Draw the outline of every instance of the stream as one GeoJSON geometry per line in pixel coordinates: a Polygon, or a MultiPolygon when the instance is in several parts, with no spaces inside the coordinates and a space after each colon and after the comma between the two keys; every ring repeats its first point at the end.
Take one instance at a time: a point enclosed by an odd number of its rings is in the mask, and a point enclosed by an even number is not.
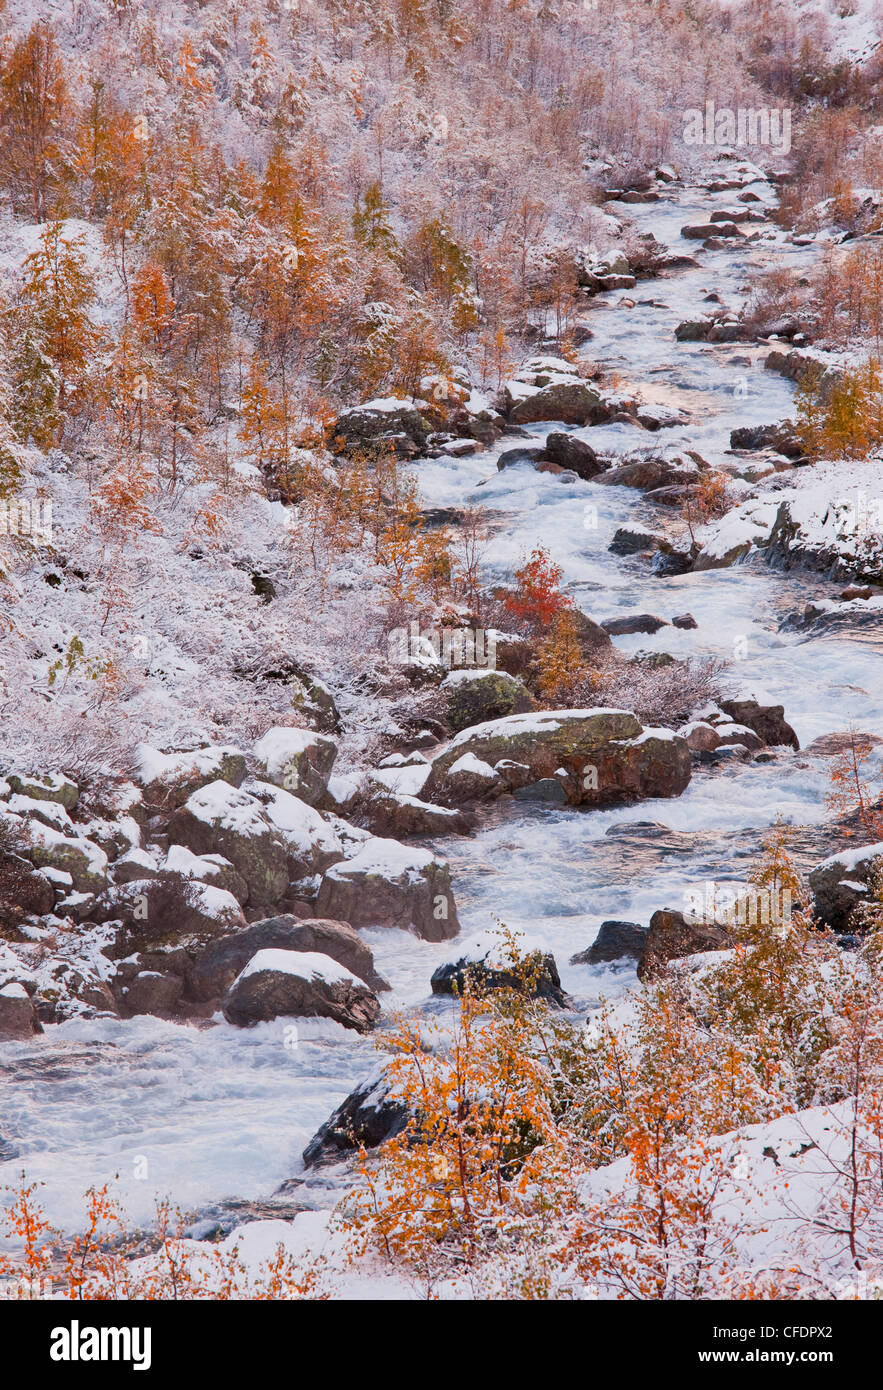
{"type": "MultiPolygon", "coordinates": [[[[201,1215],[200,1234],[215,1216],[276,1209],[271,1195],[282,1181],[300,1172],[300,1151],[324,1119],[380,1060],[375,1044],[326,1020],[298,1020],[298,1046],[287,1046],[285,1019],[241,1031],[225,1023],[203,1028],[141,1018],[65,1022],[31,1041],[5,1044],[0,1069],[0,1183],[17,1181],[20,1172],[46,1184],[38,1195],[53,1223],[68,1230],[79,1225],[86,1188],[109,1181],[133,1223],[149,1221],[157,1193],[201,1215]]],[[[651,575],[646,559],[616,557],[607,549],[618,526],[659,526],[659,512],[637,490],[570,481],[520,465],[497,473],[496,454],[514,443],[510,437],[492,451],[464,459],[420,460],[415,466],[425,504],[442,508],[479,502],[490,514],[492,537],[484,562],[490,576],[506,574],[537,544],[545,544],[564,571],[564,586],[596,621],[625,613],[694,614],[698,628],[616,638],[619,649],[727,659],[733,679],[762,702],[782,703],[802,745],[849,724],[883,736],[878,654],[863,643],[777,632],[781,616],[813,597],[831,597],[842,587],[817,576],[775,571],[760,561],[662,580],[651,575]]],[[[773,761],[697,768],[682,797],[593,813],[507,800],[486,813],[475,836],[432,842],[450,863],[464,939],[500,920],[553,952],[565,987],[583,1013],[634,984],[634,967],[570,966],[570,956],[590,945],[605,917],[646,923],[659,907],[682,905],[686,888],[741,878],[776,814],[807,828],[824,822],[828,759],[780,750],[773,761]]],[[[749,272],[772,264],[807,269],[818,250],[794,246],[774,224],[759,224],[761,239],[712,252],[680,239],[680,227],[731,205],[737,193],[684,189],[627,209],[635,224],[674,250],[688,249],[701,264],[592,301],[590,354],[626,388],[639,388],[645,400],[686,410],[691,422],[650,436],[637,425],[615,424],[572,431],[602,453],[623,453],[652,443],[685,445],[715,465],[725,459],[731,428],[781,419],[792,411],[792,383],[762,366],[767,347],[675,341],[676,323],[706,313],[709,292],[738,309],[749,272]]],[[[397,930],[363,933],[392,989],[383,1007],[442,1013],[452,1004],[429,996],[429,976],[458,943],[430,944],[397,930]]],[[[294,1188],[288,1202],[326,1206],[339,1195],[334,1174],[323,1173],[294,1188]]],[[[823,856],[824,836],[810,829],[802,840],[806,864],[823,856]]],[[[767,206],[775,200],[768,184],[753,187],[767,206]]],[[[555,425],[530,428],[537,441],[555,425]]]]}

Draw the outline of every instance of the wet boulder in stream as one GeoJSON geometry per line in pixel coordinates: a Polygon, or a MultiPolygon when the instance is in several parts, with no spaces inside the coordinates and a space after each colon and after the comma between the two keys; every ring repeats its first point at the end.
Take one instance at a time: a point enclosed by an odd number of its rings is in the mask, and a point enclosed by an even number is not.
{"type": "Polygon", "coordinates": [[[459,925],[448,865],[430,851],[414,846],[404,846],[393,840],[372,836],[354,857],[327,869],[319,889],[315,910],[319,916],[348,922],[354,927],[394,927],[412,931],[427,941],[447,940],[458,933],[459,925]]]}
{"type": "Polygon", "coordinates": [[[837,931],[849,930],[851,916],[855,908],[869,901],[877,874],[883,869],[883,843],[875,843],[840,852],[822,861],[809,873],[808,882],[814,899],[815,909],[822,921],[837,931]]]}
{"type": "Polygon", "coordinates": [[[637,969],[639,979],[648,980],[664,971],[669,962],[692,955],[727,949],[733,945],[732,935],[727,927],[714,923],[691,921],[680,911],[666,908],[655,912],[651,918],[646,938],[637,969]]]}
{"type": "Polygon", "coordinates": [[[438,965],[431,978],[432,994],[461,996],[468,990],[478,995],[501,990],[509,990],[542,1000],[557,1008],[567,1008],[568,999],[562,988],[555,958],[540,946],[522,938],[518,942],[518,960],[514,960],[505,943],[491,934],[485,933],[465,944],[457,958],[438,965]]]}
{"type": "Polygon", "coordinates": [[[360,1033],[370,1031],[380,1011],[379,1001],[365,983],[332,958],[321,953],[263,949],[256,953],[232,983],[223,1001],[222,1008],[226,1021],[243,1027],[281,1017],[326,1017],[360,1033]]]}
{"type": "Polygon", "coordinates": [[[376,972],[372,951],[349,923],[324,919],[302,919],[285,914],[257,922],[209,943],[198,955],[190,973],[189,990],[194,998],[203,1002],[218,1000],[226,993],[239,973],[258,952],[270,949],[321,954],[334,960],[374,991],[388,990],[389,984],[376,972]]]}
{"type": "Polygon", "coordinates": [[[376,1071],[354,1089],[322,1125],[303,1151],[303,1161],[306,1168],[321,1166],[343,1161],[363,1148],[373,1149],[402,1132],[410,1120],[410,1109],[397,1093],[394,1085],[384,1071],[376,1071]]]}
{"type": "Polygon", "coordinates": [[[562,358],[550,357],[532,358],[513,378],[506,382],[503,392],[504,404],[512,424],[523,425],[546,421],[560,421],[565,424],[585,426],[592,422],[594,414],[601,404],[601,394],[584,379],[574,365],[562,358]]]}
{"type": "Polygon", "coordinates": [[[503,760],[528,767],[534,781],[563,774],[570,804],[599,806],[637,801],[648,797],[680,795],[689,783],[691,762],[687,742],[665,729],[645,729],[633,713],[619,710],[581,709],[536,712],[492,721],[462,731],[434,760],[424,796],[432,796],[434,789],[443,789],[448,772],[468,753],[491,768],[503,760]]]}

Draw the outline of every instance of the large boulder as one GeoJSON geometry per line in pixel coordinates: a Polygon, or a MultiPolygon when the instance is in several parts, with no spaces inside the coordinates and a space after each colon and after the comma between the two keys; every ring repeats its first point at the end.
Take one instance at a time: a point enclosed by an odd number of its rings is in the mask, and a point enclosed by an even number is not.
{"type": "MultiPolygon", "coordinates": [[[[139,880],[156,877],[161,870],[155,854],[139,848],[133,848],[117,858],[112,865],[112,876],[115,884],[123,884],[139,880]]],[[[183,853],[189,855],[189,851],[185,851],[180,847],[176,847],[183,853]]],[[[189,856],[197,863],[196,856],[189,856]]]]}
{"type": "Polygon", "coordinates": [[[645,491],[653,491],[661,488],[695,483],[701,475],[702,469],[694,457],[677,455],[667,456],[660,453],[629,460],[609,468],[597,476],[595,481],[605,485],[630,487],[645,491]]]}
{"type": "Polygon", "coordinates": [[[470,752],[465,752],[447,769],[443,779],[436,782],[434,791],[441,801],[454,806],[459,806],[502,794],[507,785],[493,767],[470,752]]]}
{"type": "Polygon", "coordinates": [[[571,964],[601,965],[627,958],[639,959],[644,951],[647,937],[647,929],[636,923],[614,920],[603,921],[594,942],[585,950],[571,957],[571,964]]]}
{"type": "Polygon", "coordinates": [[[223,1013],[228,1022],[242,1027],[281,1016],[298,1017],[327,1017],[362,1034],[371,1029],[380,1011],[379,1002],[367,985],[332,958],[319,953],[290,951],[281,949],[265,949],[257,952],[233,982],[223,1001],[223,1013]]]}
{"type": "Polygon", "coordinates": [[[567,1007],[568,999],[561,987],[560,977],[554,957],[540,947],[533,947],[531,943],[520,942],[518,968],[514,965],[505,943],[482,934],[464,948],[457,958],[439,965],[431,977],[431,991],[437,995],[462,995],[467,988],[478,994],[506,989],[544,1000],[555,1007],[567,1007]]]}
{"type": "Polygon", "coordinates": [[[137,972],[131,979],[118,985],[116,992],[121,1014],[125,1017],[129,1016],[146,1015],[169,1018],[176,1015],[183,988],[183,981],[179,976],[152,970],[143,970],[137,972]]]}
{"type": "Polygon", "coordinates": [[[665,729],[644,729],[633,713],[602,708],[535,712],[492,721],[462,731],[434,760],[426,794],[444,787],[449,771],[467,753],[493,768],[502,761],[528,766],[535,782],[563,773],[571,804],[606,805],[652,797],[680,795],[690,781],[690,753],[686,742],[665,729]]]}
{"type": "Polygon", "coordinates": [[[79,893],[100,892],[107,882],[108,858],[104,850],[90,840],[80,836],[70,837],[40,822],[31,819],[28,825],[30,843],[26,850],[27,855],[38,868],[48,867],[70,874],[75,888],[79,893]]]}
{"type": "Polygon", "coordinates": [[[333,830],[313,808],[289,792],[270,784],[255,781],[248,784],[249,793],[262,805],[265,817],[280,838],[286,851],[287,867],[290,879],[295,880],[320,874],[328,867],[343,857],[343,852],[339,839],[333,830]]]}
{"type": "Polygon", "coordinates": [[[655,533],[633,526],[618,528],[608,549],[612,553],[624,556],[656,551],[665,538],[655,533]]]}
{"type": "Polygon", "coordinates": [[[172,809],[182,806],[194,792],[210,783],[220,780],[238,788],[246,776],[246,759],[241,750],[232,746],[206,746],[184,751],[164,753],[144,743],[136,745],[137,778],[149,803],[172,809]]]}
{"type": "Polygon", "coordinates": [[[582,480],[591,480],[606,469],[606,461],[599,459],[595,451],[586,442],[566,433],[553,431],[547,435],[544,450],[544,457],[557,466],[573,472],[582,480]]]}
{"type": "Polygon", "coordinates": [[[61,774],[31,775],[10,772],[6,776],[10,791],[30,798],[37,801],[55,802],[69,812],[76,807],[79,797],[79,789],[71,779],[61,774]]]}
{"type": "Polygon", "coordinates": [[[273,727],[255,743],[254,753],[259,765],[259,774],[262,780],[283,788],[310,806],[316,805],[324,796],[337,753],[337,746],[331,738],[313,731],[290,727],[273,727]]]}
{"type": "Polygon", "coordinates": [[[378,398],[342,412],[329,431],[330,446],[335,452],[343,454],[357,454],[389,448],[399,454],[415,453],[425,447],[427,435],[432,430],[432,425],[412,400],[392,398],[378,398]]]}
{"type": "Polygon", "coordinates": [[[459,932],[459,923],[447,864],[427,850],[403,846],[393,840],[374,837],[367,841],[353,858],[328,868],[319,890],[316,906],[317,915],[350,922],[354,927],[395,927],[410,930],[429,941],[447,940],[459,932]]]}
{"type": "Polygon", "coordinates": [[[651,614],[641,613],[603,620],[601,626],[611,636],[635,634],[641,633],[653,634],[663,627],[669,625],[667,621],[651,614]]]}
{"type": "Polygon", "coordinates": [[[256,908],[272,907],[284,894],[289,884],[288,855],[281,836],[266,816],[261,802],[244,791],[233,788],[225,781],[217,780],[195,792],[174,816],[170,828],[171,837],[198,855],[218,853],[230,861],[248,885],[249,903],[256,908]]]}
{"type": "Polygon", "coordinates": [[[190,974],[189,989],[195,999],[207,1002],[218,999],[228,990],[237,976],[258,952],[269,949],[319,954],[329,957],[378,992],[390,987],[375,969],[372,952],[358,934],[348,923],[321,919],[301,919],[286,914],[259,922],[209,943],[198,956],[190,974]]]}
{"type": "Polygon", "coordinates": [[[762,705],[752,698],[739,700],[720,700],[720,707],[735,722],[753,730],[766,746],[788,746],[799,751],[800,744],[795,731],[784,719],[784,705],[762,705]]]}
{"type": "Polygon", "coordinates": [[[680,910],[662,909],[653,914],[637,969],[639,979],[648,980],[663,972],[668,962],[695,954],[726,949],[732,946],[732,937],[726,926],[710,923],[690,921],[680,910]]]}
{"type": "Polygon", "coordinates": [[[0,851],[0,935],[5,929],[16,928],[24,916],[41,916],[52,912],[55,901],[55,894],[52,884],[47,876],[34,868],[28,860],[17,854],[0,851]]]}
{"type": "Polygon", "coordinates": [[[544,421],[560,421],[566,424],[584,426],[592,423],[594,415],[601,403],[600,394],[585,381],[571,363],[559,358],[533,358],[514,378],[506,383],[503,395],[510,419],[514,424],[523,425],[544,421]]]}
{"type": "Polygon", "coordinates": [[[823,922],[838,931],[848,930],[852,913],[856,907],[868,901],[877,873],[883,869],[883,843],[875,843],[840,852],[824,860],[811,871],[808,878],[809,886],[813,895],[816,912],[823,922]]]}
{"type": "Polygon", "coordinates": [[[358,822],[376,836],[398,839],[414,836],[426,837],[450,834],[468,834],[472,826],[470,818],[461,811],[426,802],[416,797],[387,787],[371,778],[371,794],[358,808],[358,822]]]}
{"type": "Polygon", "coordinates": [[[722,739],[715,726],[704,720],[695,720],[681,727],[677,731],[680,736],[685,738],[691,752],[699,754],[712,752],[720,746],[722,739]]]}
{"type": "Polygon", "coordinates": [[[322,1125],[303,1152],[303,1163],[308,1168],[342,1161],[363,1148],[373,1149],[402,1132],[410,1118],[409,1108],[397,1094],[387,1075],[376,1072],[352,1092],[322,1125]]]}
{"type": "Polygon", "coordinates": [[[40,800],[16,793],[10,796],[6,804],[9,812],[13,815],[22,817],[24,821],[36,820],[70,837],[83,832],[75,825],[64,806],[52,800],[40,800]]]}
{"type": "Polygon", "coordinates": [[[740,238],[744,235],[734,222],[726,221],[716,221],[712,222],[687,225],[681,228],[681,236],[687,239],[700,240],[717,237],[734,238],[740,238]]]}
{"type": "Polygon", "coordinates": [[[269,783],[250,782],[247,789],[235,789],[220,780],[196,791],[173,817],[170,826],[171,837],[197,855],[218,854],[229,860],[248,886],[248,905],[253,908],[271,908],[285,893],[290,881],[319,874],[343,855],[337,836],[315,810],[283,789],[269,783]]]}
{"type": "Polygon", "coordinates": [[[97,922],[117,921],[121,923],[122,950],[126,950],[136,941],[140,947],[185,940],[203,941],[211,937],[224,935],[245,925],[245,918],[240,904],[232,894],[212,885],[163,871],[154,877],[112,886],[96,898],[91,908],[91,918],[97,922]]]}
{"type": "Polygon", "coordinates": [[[541,446],[522,446],[502,450],[497,458],[497,467],[499,472],[507,468],[514,467],[527,463],[533,466],[545,460],[546,456],[545,451],[541,446]]]}
{"type": "Polygon", "coordinates": [[[510,413],[514,423],[521,425],[543,421],[560,421],[566,424],[584,426],[590,424],[594,412],[600,403],[600,394],[583,381],[571,380],[551,384],[515,404],[510,413]]]}
{"type": "Polygon", "coordinates": [[[11,982],[0,987],[0,1039],[28,1040],[35,1034],[43,1031],[38,1019],[34,1003],[23,985],[17,982],[11,982]]]}
{"type": "Polygon", "coordinates": [[[732,722],[721,722],[714,726],[719,738],[719,746],[740,746],[751,752],[759,752],[764,746],[763,740],[749,726],[732,722]]]}
{"type": "Polygon", "coordinates": [[[763,449],[772,450],[790,460],[800,460],[806,457],[805,447],[798,436],[794,426],[789,420],[770,424],[738,427],[730,432],[730,447],[734,450],[758,451],[763,449]]]}
{"type": "MultiPolygon", "coordinates": [[[[248,901],[248,885],[229,860],[218,854],[198,856],[182,845],[172,844],[168,849],[162,868],[164,872],[177,874],[186,878],[195,879],[230,893],[241,905],[248,901]]],[[[114,877],[117,882],[130,881],[134,874],[121,879],[117,871],[120,861],[114,863],[114,877]]],[[[133,851],[131,855],[140,854],[144,852],[133,851]]]]}
{"type": "Polygon", "coordinates": [[[447,703],[447,718],[452,728],[457,732],[472,725],[514,714],[526,712],[534,708],[535,701],[521,679],[501,671],[481,669],[452,670],[442,682],[440,690],[447,703]]]}

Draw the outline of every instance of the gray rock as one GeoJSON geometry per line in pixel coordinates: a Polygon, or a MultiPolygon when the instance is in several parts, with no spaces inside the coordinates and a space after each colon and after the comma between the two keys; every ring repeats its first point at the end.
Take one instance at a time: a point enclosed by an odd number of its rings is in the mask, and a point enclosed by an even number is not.
{"type": "Polygon", "coordinates": [[[142,971],[120,992],[120,1001],[125,1012],[131,1015],[152,1015],[162,1017],[174,1016],[183,988],[183,980],[176,975],[150,971],[142,971]]]}
{"type": "Polygon", "coordinates": [[[556,963],[551,953],[533,952],[525,955],[526,974],[522,975],[488,964],[487,959],[474,959],[465,956],[437,967],[431,978],[432,993],[438,995],[462,995],[468,987],[478,993],[508,989],[541,999],[558,1008],[567,1007],[569,1001],[562,988],[556,963]]]}
{"type": "Polygon", "coordinates": [[[447,864],[427,850],[403,846],[392,840],[372,837],[353,858],[330,867],[321,883],[315,909],[320,916],[348,922],[355,927],[396,927],[412,931],[427,940],[438,941],[452,938],[459,930],[459,923],[447,864]]]}
{"type": "Polygon", "coordinates": [[[648,551],[656,551],[659,547],[664,538],[656,534],[633,527],[621,527],[615,532],[613,540],[608,548],[611,553],[622,555],[630,555],[648,551]]]}
{"type": "Polygon", "coordinates": [[[521,679],[502,671],[477,669],[451,672],[442,683],[440,689],[447,702],[447,719],[455,732],[490,719],[500,718],[512,714],[527,712],[535,707],[535,701],[521,679]]]}
{"type": "Polygon", "coordinates": [[[71,779],[61,774],[48,774],[41,776],[32,776],[11,772],[5,775],[11,791],[28,797],[34,800],[45,800],[59,804],[69,811],[76,807],[79,796],[79,789],[71,779]]]}
{"type": "Polygon", "coordinates": [[[535,780],[555,777],[561,767],[568,776],[568,795],[573,804],[608,805],[655,796],[680,795],[690,779],[690,753],[685,741],[672,735],[645,732],[634,714],[623,711],[587,710],[552,710],[495,720],[463,731],[434,759],[426,796],[444,779],[451,767],[467,753],[493,767],[502,760],[528,765],[535,780]]]}
{"type": "Polygon", "coordinates": [[[746,726],[754,731],[766,746],[788,746],[799,751],[799,741],[795,732],[785,719],[783,705],[761,705],[755,699],[747,700],[721,700],[720,708],[736,722],[746,726]]]}
{"type": "Polygon", "coordinates": [[[607,963],[630,957],[637,959],[641,957],[646,943],[648,929],[636,923],[613,920],[602,921],[597,937],[590,947],[572,957],[570,964],[582,964],[595,965],[607,963]]]}
{"type": "Polygon", "coordinates": [[[501,471],[508,467],[516,466],[526,463],[533,465],[543,460],[546,454],[542,447],[518,447],[501,451],[497,459],[497,468],[501,471]]]}
{"type": "Polygon", "coordinates": [[[534,801],[560,805],[567,804],[568,799],[566,790],[560,781],[554,778],[544,778],[515,789],[513,795],[515,799],[525,801],[534,801]]]}
{"type": "Polygon", "coordinates": [[[823,921],[837,931],[847,930],[852,912],[855,907],[869,900],[869,892],[876,874],[883,866],[883,842],[841,852],[824,860],[809,872],[808,883],[814,899],[816,912],[823,921]]]}
{"type": "Polygon", "coordinates": [[[28,1040],[34,1035],[43,1031],[37,1015],[34,1003],[23,986],[13,982],[0,989],[0,1039],[28,1040]]]}
{"type": "Polygon", "coordinates": [[[405,1103],[397,1097],[386,1076],[375,1074],[357,1087],[322,1125],[303,1152],[303,1164],[308,1168],[342,1161],[362,1148],[373,1149],[402,1132],[408,1123],[410,1113],[405,1103]]]}
{"type": "Polygon", "coordinates": [[[546,437],[544,453],[547,459],[562,468],[570,470],[583,480],[590,480],[605,470],[606,463],[599,459],[595,451],[585,442],[576,438],[572,435],[553,431],[546,437]]]}
{"type": "Polygon", "coordinates": [[[650,614],[646,613],[602,620],[601,626],[612,636],[640,633],[654,633],[664,626],[669,625],[667,621],[650,614]]]}
{"type": "Polygon", "coordinates": [[[743,234],[735,223],[724,221],[693,224],[681,228],[681,236],[687,239],[703,240],[707,238],[741,238],[743,234]]]}
{"type": "Polygon", "coordinates": [[[592,422],[593,413],[600,403],[600,394],[583,381],[573,381],[552,383],[517,403],[511,408],[510,417],[517,424],[526,424],[544,421],[560,421],[566,424],[585,426],[592,422]]]}
{"type": "Polygon", "coordinates": [[[269,729],[255,744],[254,751],[261,780],[283,788],[309,806],[314,806],[324,798],[337,754],[337,745],[330,737],[314,731],[279,726],[269,729]]]}

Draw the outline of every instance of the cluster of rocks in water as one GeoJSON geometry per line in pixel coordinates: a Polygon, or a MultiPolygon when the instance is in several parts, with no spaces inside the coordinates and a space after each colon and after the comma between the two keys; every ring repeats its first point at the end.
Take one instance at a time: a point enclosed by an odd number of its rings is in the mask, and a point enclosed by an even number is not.
{"type": "MultiPolygon", "coordinates": [[[[135,779],[86,796],[69,777],[7,771],[0,781],[0,1032],[24,1035],[82,1012],[208,1020],[218,1012],[240,1026],[280,1015],[330,1017],[360,1032],[372,1027],[381,1009],[376,995],[384,988],[360,929],[395,926],[434,942],[457,936],[459,923],[448,864],[424,842],[436,835],[468,832],[480,807],[504,796],[578,807],[602,807],[682,794],[694,763],[712,753],[755,757],[767,743],[797,745],[781,708],[723,702],[681,729],[648,728],[628,711],[589,709],[540,710],[521,679],[502,670],[468,669],[448,672],[441,684],[453,735],[432,752],[395,753],[361,776],[335,775],[336,741],[315,729],[272,727],[249,749],[211,744],[197,733],[161,750],[139,744],[135,779]]],[[[591,640],[611,642],[602,627],[592,624],[591,640]]],[[[552,962],[549,988],[560,987],[552,962]]]]}
{"type": "MultiPolygon", "coordinates": [[[[459,457],[490,448],[505,435],[527,437],[527,426],[549,422],[579,428],[623,421],[652,432],[687,422],[684,412],[641,402],[634,396],[604,389],[594,376],[587,376],[581,366],[559,356],[538,354],[520,367],[491,400],[464,384],[429,377],[424,383],[427,395],[412,399],[389,398],[372,400],[343,412],[329,429],[329,446],[339,458],[372,457],[385,452],[402,459],[459,457]]],[[[584,442],[558,431],[550,435],[543,447],[507,450],[501,456],[499,468],[530,461],[539,469],[590,479],[607,467],[584,442]]]]}

